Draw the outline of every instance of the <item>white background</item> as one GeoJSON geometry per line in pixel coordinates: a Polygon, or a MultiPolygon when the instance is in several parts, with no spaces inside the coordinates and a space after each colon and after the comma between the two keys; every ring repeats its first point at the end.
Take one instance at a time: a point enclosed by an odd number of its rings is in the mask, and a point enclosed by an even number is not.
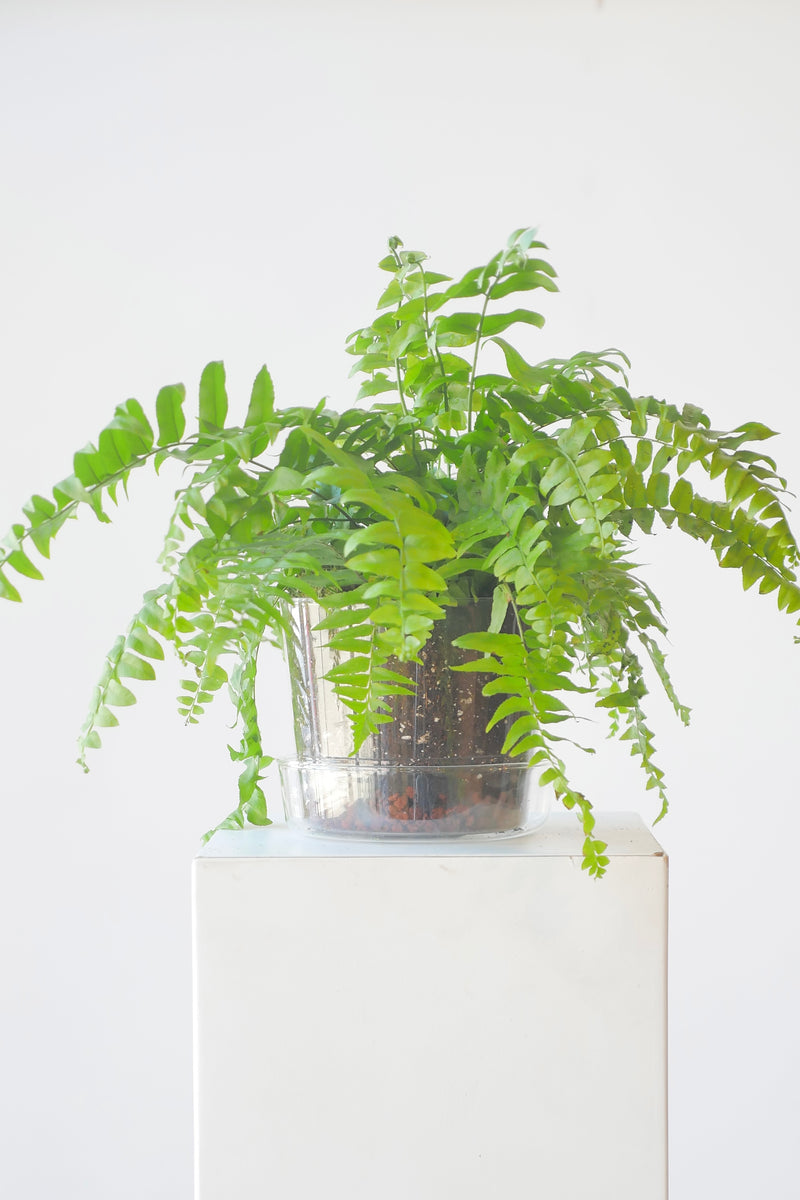
{"type": "MultiPolygon", "coordinates": [[[[562,294],[547,301],[548,327],[531,341],[530,357],[619,344],[633,358],[635,390],[707,407],[717,428],[759,418],[783,433],[772,445],[785,475],[800,486],[800,384],[794,360],[797,324],[800,77],[796,69],[800,11],[790,2],[382,0],[280,3],[0,2],[0,337],[0,526],[12,524],[24,500],[71,472],[71,453],[96,435],[117,402],[134,395],[150,408],[160,384],[183,380],[193,393],[205,361],[225,358],[234,413],[244,413],[251,380],[266,358],[283,404],[352,398],[343,336],[370,318],[386,236],[396,233],[450,274],[486,260],[517,225],[538,224],[559,274],[562,294]]],[[[189,865],[200,836],[236,803],[224,699],[201,727],[186,731],[173,709],[178,672],[170,663],[108,737],[87,778],[74,765],[74,738],[104,654],[159,575],[155,560],[176,475],[135,479],[110,529],[87,517],[63,530],[43,584],[24,583],[25,604],[0,609],[3,990],[0,994],[0,1192],[20,1200],[190,1200],[191,1098],[189,865]]],[[[796,866],[798,659],[791,620],[715,565],[708,550],[668,534],[644,541],[639,555],[672,623],[674,677],[695,718],[686,732],[655,695],[651,708],[674,809],[657,831],[671,857],[671,1151],[673,1200],[796,1196],[798,937],[796,866]]],[[[575,764],[598,808],[656,812],[625,752],[606,745],[600,761],[575,764]]],[[[267,661],[260,692],[265,728],[285,740],[287,693],[277,665],[267,661]]],[[[260,1037],[258,1014],[230,1014],[260,1037]]]]}

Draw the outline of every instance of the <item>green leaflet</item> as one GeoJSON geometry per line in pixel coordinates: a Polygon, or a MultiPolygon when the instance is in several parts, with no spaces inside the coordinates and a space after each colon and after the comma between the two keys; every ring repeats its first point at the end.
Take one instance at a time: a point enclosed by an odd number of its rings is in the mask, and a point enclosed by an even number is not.
{"type": "Polygon", "coordinates": [[[181,384],[164,386],[159,392],[156,399],[156,412],[158,428],[158,446],[165,447],[180,442],[183,436],[186,424],[183,409],[185,397],[185,387],[181,384]]]}
{"type": "MultiPolygon", "coordinates": [[[[26,531],[23,525],[15,524],[3,540],[3,548],[5,552],[5,562],[19,574],[25,577],[38,580],[43,578],[42,573],[21,548],[22,542],[26,531]]],[[[13,596],[9,594],[8,598],[18,599],[17,595],[13,596]]],[[[10,584],[6,583],[6,587],[10,588],[10,584]]]]}
{"type": "Polygon", "coordinates": [[[120,681],[125,677],[140,680],[151,680],[155,678],[155,672],[151,664],[141,653],[150,658],[163,658],[163,651],[159,643],[147,628],[147,622],[163,628],[158,601],[164,594],[163,588],[161,593],[149,593],[141,610],[131,622],[125,635],[117,638],[106,659],[103,672],[94,693],[91,705],[78,739],[79,764],[87,771],[86,750],[101,747],[97,728],[117,726],[118,718],[109,710],[113,707],[126,707],[135,703],[135,694],[120,681]]]}
{"type": "Polygon", "coordinates": [[[0,570],[0,598],[11,600],[17,602],[21,602],[21,597],[19,592],[10,581],[6,577],[0,570]]]}
{"type": "MultiPolygon", "coordinates": [[[[149,662],[126,650],[121,656],[118,667],[118,677],[127,677],[142,680],[155,680],[155,670],[149,662]]],[[[110,704],[115,701],[109,700],[110,704]]]]}
{"type": "Polygon", "coordinates": [[[255,426],[268,422],[272,416],[274,411],[274,388],[272,380],[266,366],[262,366],[255,379],[245,420],[245,426],[255,426]]]}
{"type": "Polygon", "coordinates": [[[222,362],[212,362],[205,367],[201,375],[199,395],[198,425],[201,432],[210,432],[224,427],[228,409],[228,399],[225,384],[225,371],[222,362]]]}

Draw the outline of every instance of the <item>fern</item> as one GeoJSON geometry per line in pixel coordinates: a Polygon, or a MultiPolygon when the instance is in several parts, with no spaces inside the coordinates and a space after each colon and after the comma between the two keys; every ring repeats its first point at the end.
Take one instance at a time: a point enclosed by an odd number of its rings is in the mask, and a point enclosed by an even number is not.
{"type": "Polygon", "coordinates": [[[608,719],[610,735],[628,743],[664,813],[668,796],[646,715],[647,668],[685,724],[690,713],[676,695],[663,652],[667,630],[660,604],[631,561],[634,538],[667,527],[708,545],[718,565],[738,571],[744,588],[770,594],[787,614],[800,613],[799,551],[786,514],[786,481],[761,446],[775,434],[759,420],[717,431],[702,408],[631,394],[626,355],[611,349],[530,363],[510,338],[542,327],[544,316],[524,301],[557,292],[556,275],[534,230],[519,229],[495,256],[455,278],[428,270],[426,256],[392,238],[380,266],[388,277],[373,320],[346,339],[360,386],[353,407],[339,413],[320,403],[278,409],[267,368],[258,372],[240,425],[231,421],[224,366],[210,362],[200,377],[194,417],[187,417],[184,386],[168,384],[156,396],[152,420],[135,399],[119,405],[97,439],[74,454],[72,474],[29,500],[0,546],[0,597],[19,601],[18,579],[39,581],[54,538],[85,507],[104,524],[139,468],[181,469],[160,561],[164,574],[106,658],[79,741],[81,765],[143,681],[151,680],[168,644],[184,668],[177,705],[185,721],[193,724],[226,685],[239,721],[240,740],[228,750],[240,767],[238,805],[222,824],[227,828],[268,821],[261,781],[266,764],[255,701],[258,649],[263,640],[283,645],[287,604],[301,596],[317,598],[326,613],[321,623],[339,660],[328,676],[351,717],[356,748],[392,718],[393,700],[414,690],[401,664],[416,661],[448,607],[492,595],[489,627],[456,640],[479,657],[458,668],[484,674],[483,693],[498,699],[490,724],[507,723],[504,753],[525,760],[582,822],[585,869],[601,876],[608,863],[588,798],[572,784],[561,750],[572,745],[572,701],[585,692],[608,719]],[[491,343],[502,368],[483,371],[480,355],[491,343]]]}

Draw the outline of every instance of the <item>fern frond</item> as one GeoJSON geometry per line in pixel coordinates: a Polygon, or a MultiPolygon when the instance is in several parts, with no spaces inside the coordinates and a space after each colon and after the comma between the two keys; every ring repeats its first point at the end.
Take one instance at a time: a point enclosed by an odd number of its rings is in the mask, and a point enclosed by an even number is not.
{"type": "Polygon", "coordinates": [[[154,680],[156,676],[152,661],[164,660],[164,651],[159,639],[168,636],[169,629],[161,603],[169,590],[166,585],[145,595],[144,603],[129,625],[125,634],[116,639],[106,658],[102,673],[94,690],[88,713],[78,738],[78,763],[86,773],[89,769],[86,759],[87,750],[101,748],[101,739],[98,729],[116,726],[119,722],[111,708],[129,706],[137,702],[134,693],[123,683],[122,679],[154,680]]]}
{"type": "Polygon", "coordinates": [[[239,804],[218,826],[204,834],[203,843],[217,831],[223,829],[242,829],[248,823],[259,826],[271,824],[261,783],[263,773],[274,759],[264,754],[257,711],[255,692],[259,636],[243,639],[239,660],[230,675],[229,690],[238,717],[241,733],[238,747],[228,746],[231,760],[243,764],[238,780],[239,804]]]}

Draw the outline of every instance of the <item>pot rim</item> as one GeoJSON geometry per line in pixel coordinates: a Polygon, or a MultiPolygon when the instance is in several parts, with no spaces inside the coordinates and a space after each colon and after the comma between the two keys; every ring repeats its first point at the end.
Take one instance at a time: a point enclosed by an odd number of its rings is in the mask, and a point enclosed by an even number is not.
{"type": "Polygon", "coordinates": [[[432,774],[442,774],[458,771],[512,771],[519,772],[531,770],[533,764],[520,757],[519,761],[451,759],[445,762],[405,761],[380,761],[341,757],[328,757],[316,759],[293,756],[275,759],[279,769],[287,768],[324,773],[339,771],[374,774],[399,771],[432,774]]]}

